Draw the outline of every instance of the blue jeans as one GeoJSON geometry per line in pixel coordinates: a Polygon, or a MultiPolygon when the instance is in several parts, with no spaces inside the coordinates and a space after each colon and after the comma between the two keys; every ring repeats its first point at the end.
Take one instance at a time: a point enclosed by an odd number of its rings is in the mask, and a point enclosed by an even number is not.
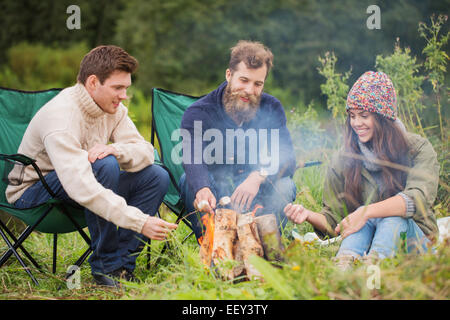
{"type": "MultiPolygon", "coordinates": [[[[167,172],[157,165],[151,165],[138,172],[131,172],[121,171],[115,156],[108,156],[103,159],[96,160],[92,165],[93,172],[98,182],[104,187],[113,191],[124,198],[128,205],[136,207],[146,214],[155,215],[167,191],[170,181],[167,172]]],[[[89,259],[92,274],[107,274],[122,267],[131,271],[135,269],[136,258],[143,248],[146,238],[142,235],[131,230],[121,228],[107,221],[89,210],[85,209],[85,215],[91,238],[91,244],[93,251],[89,259]]],[[[22,196],[16,201],[15,206],[19,208],[25,208],[45,202],[51,198],[40,181],[27,189],[22,196]]],[[[45,176],[46,182],[55,193],[58,199],[76,203],[66,194],[54,170],[45,176]]]]}
{"type": "MultiPolygon", "coordinates": [[[[256,216],[273,213],[276,216],[279,227],[282,228],[287,224],[287,218],[284,213],[283,208],[289,203],[295,200],[296,194],[296,185],[290,177],[285,177],[278,180],[274,183],[267,182],[261,185],[258,193],[249,208],[253,209],[256,204],[262,205],[265,208],[257,210],[256,216]]],[[[211,190],[217,201],[222,197],[232,195],[234,188],[244,181],[247,175],[235,177],[233,182],[229,182],[222,180],[217,183],[210,173],[211,190]]],[[[179,184],[180,190],[180,196],[184,204],[188,214],[195,211],[193,204],[195,199],[195,195],[190,188],[186,180],[185,173],[180,178],[179,184]]],[[[203,213],[191,214],[185,219],[190,221],[197,239],[202,236],[202,224],[200,219],[203,213]]]]}
{"type": "Polygon", "coordinates": [[[414,221],[410,218],[396,217],[377,218],[369,219],[363,227],[359,231],[352,234],[342,240],[341,245],[336,256],[343,255],[363,256],[365,254],[376,253],[381,259],[394,256],[397,251],[401,242],[401,233],[405,233],[406,237],[407,252],[420,251],[427,252],[427,245],[430,241],[414,221]]]}

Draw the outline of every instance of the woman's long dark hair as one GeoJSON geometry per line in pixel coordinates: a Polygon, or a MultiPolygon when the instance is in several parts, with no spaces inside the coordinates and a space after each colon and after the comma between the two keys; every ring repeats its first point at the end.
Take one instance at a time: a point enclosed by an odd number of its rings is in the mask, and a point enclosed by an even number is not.
{"type": "MultiPolygon", "coordinates": [[[[395,165],[408,166],[407,159],[407,155],[409,151],[409,147],[403,131],[394,121],[388,119],[374,112],[374,130],[372,140],[366,144],[375,154],[378,160],[395,165]]],[[[345,147],[346,153],[356,155],[355,157],[351,157],[345,158],[347,163],[344,173],[345,177],[345,201],[349,212],[356,210],[359,206],[364,205],[362,197],[362,192],[361,173],[363,165],[361,158],[362,153],[358,144],[358,137],[350,125],[350,116],[348,116],[346,122],[345,147]]],[[[398,168],[394,168],[391,166],[381,165],[381,174],[385,192],[381,195],[382,199],[388,198],[403,190],[405,186],[407,172],[398,168]]]]}

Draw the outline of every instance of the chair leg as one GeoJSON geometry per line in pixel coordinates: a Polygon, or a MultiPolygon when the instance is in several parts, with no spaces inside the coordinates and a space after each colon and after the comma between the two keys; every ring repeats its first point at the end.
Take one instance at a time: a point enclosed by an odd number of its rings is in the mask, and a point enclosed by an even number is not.
{"type": "MultiPolygon", "coordinates": [[[[14,252],[28,237],[31,233],[42,221],[48,214],[53,208],[53,206],[50,206],[39,218],[33,225],[27,227],[19,237],[12,247],[4,254],[0,260],[0,266],[4,264],[6,261],[14,252]]],[[[36,264],[35,266],[41,271],[41,268],[36,264]]],[[[17,252],[14,253],[17,254],[17,252]]]]}
{"type": "MultiPolygon", "coordinates": [[[[20,248],[25,255],[34,266],[39,270],[41,270],[40,266],[26,249],[20,244],[19,244],[18,248],[20,248]]],[[[2,228],[8,235],[13,241],[15,243],[17,243],[17,239],[11,231],[0,221],[0,228],[2,228]]],[[[4,264],[11,254],[9,254],[7,258],[5,253],[2,257],[0,263],[0,267],[4,264]]],[[[7,252],[10,252],[9,249],[7,252]]]]}
{"type": "Polygon", "coordinates": [[[9,247],[9,251],[7,252],[12,252],[12,254],[14,254],[17,259],[22,266],[25,271],[30,277],[37,287],[39,284],[39,283],[35,277],[33,275],[28,267],[24,262],[12,244],[9,240],[8,238],[1,228],[0,229],[0,233],[4,240],[8,246],[9,247]]]}
{"type": "Polygon", "coordinates": [[[192,231],[182,240],[182,244],[184,244],[186,240],[194,234],[194,232],[192,231]]]}
{"type": "MultiPolygon", "coordinates": [[[[76,266],[80,267],[86,259],[90,254],[92,252],[92,248],[90,246],[83,254],[75,263],[76,266]]],[[[74,274],[74,270],[72,273],[66,273],[65,279],[67,280],[68,279],[74,274]]]]}
{"type": "Polygon", "coordinates": [[[79,267],[83,264],[86,259],[90,254],[92,252],[92,248],[90,246],[83,254],[75,263],[75,265],[79,267]]]}
{"type": "Polygon", "coordinates": [[[148,239],[147,242],[147,253],[146,251],[147,258],[146,267],[148,271],[150,268],[151,252],[151,239],[148,239]]]}
{"type": "Polygon", "coordinates": [[[53,236],[53,262],[52,271],[54,275],[56,273],[57,259],[57,233],[54,233],[53,236]]]}
{"type": "Polygon", "coordinates": [[[68,219],[70,220],[77,230],[86,243],[90,246],[91,244],[91,240],[86,234],[78,223],[66,209],[62,204],[59,208],[68,219]]]}
{"type": "Polygon", "coordinates": [[[33,228],[33,227],[28,226],[19,238],[17,239],[13,236],[14,245],[4,253],[0,260],[0,266],[2,266],[10,257],[13,253],[14,253],[12,249],[16,250],[20,247],[21,247],[25,254],[30,260],[35,267],[40,271],[42,271],[41,267],[31,256],[22,246],[23,241],[28,237],[31,232],[32,232],[33,228]]]}

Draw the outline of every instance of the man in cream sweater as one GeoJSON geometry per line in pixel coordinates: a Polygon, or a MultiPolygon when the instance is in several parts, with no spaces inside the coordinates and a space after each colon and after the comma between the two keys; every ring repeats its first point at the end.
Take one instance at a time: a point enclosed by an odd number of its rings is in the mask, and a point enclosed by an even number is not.
{"type": "MultiPolygon", "coordinates": [[[[169,185],[168,172],[154,164],[154,148],[139,133],[127,113],[127,108],[120,102],[127,99],[126,91],[131,84],[131,75],[137,67],[137,61],[121,48],[114,46],[100,46],[90,51],[82,60],[76,85],[63,90],[39,110],[29,124],[18,151],[36,160],[44,175],[47,182],[60,199],[76,202],[85,208],[86,218],[92,241],[93,252],[89,259],[93,276],[98,285],[117,286],[116,277],[123,276],[127,279],[132,279],[137,255],[142,249],[144,237],[157,240],[164,240],[169,230],[175,229],[177,225],[165,221],[154,216],[161,203],[169,185]]],[[[30,207],[46,201],[50,198],[34,170],[26,166],[22,185],[8,187],[5,193],[9,202],[20,208],[30,207]]]]}

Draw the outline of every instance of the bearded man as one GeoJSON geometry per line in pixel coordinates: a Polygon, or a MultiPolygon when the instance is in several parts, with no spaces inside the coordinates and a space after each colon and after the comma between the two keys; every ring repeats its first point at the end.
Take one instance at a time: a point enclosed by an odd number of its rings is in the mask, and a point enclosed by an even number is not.
{"type": "Polygon", "coordinates": [[[241,213],[253,210],[257,204],[264,207],[256,211],[256,215],[274,213],[281,228],[287,221],[282,208],[289,202],[295,200],[296,188],[292,179],[295,169],[295,158],[291,138],[287,128],[285,112],[279,100],[272,96],[263,92],[264,85],[273,63],[273,53],[260,42],[240,41],[231,50],[229,66],[225,73],[226,81],[217,88],[194,103],[184,113],[181,125],[181,129],[189,133],[183,140],[183,166],[186,173],[179,179],[180,194],[188,213],[187,219],[192,223],[197,239],[202,235],[202,224],[199,218],[204,214],[213,212],[219,199],[225,196],[231,197],[231,207],[241,213]]]}

